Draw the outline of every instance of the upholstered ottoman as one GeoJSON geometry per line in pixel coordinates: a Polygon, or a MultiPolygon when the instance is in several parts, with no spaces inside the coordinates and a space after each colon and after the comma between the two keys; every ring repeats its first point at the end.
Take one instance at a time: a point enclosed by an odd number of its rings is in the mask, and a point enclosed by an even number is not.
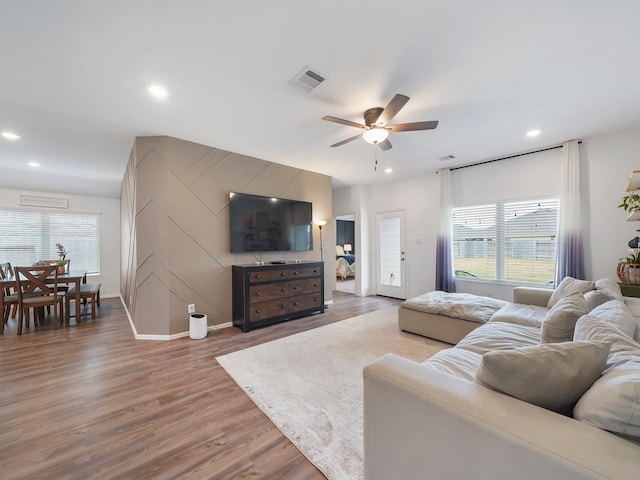
{"type": "Polygon", "coordinates": [[[458,343],[465,335],[481,325],[489,321],[493,314],[509,302],[488,297],[464,293],[450,293],[439,291],[432,291],[405,301],[400,304],[398,315],[399,328],[404,331],[421,335],[452,344],[458,343]]]}

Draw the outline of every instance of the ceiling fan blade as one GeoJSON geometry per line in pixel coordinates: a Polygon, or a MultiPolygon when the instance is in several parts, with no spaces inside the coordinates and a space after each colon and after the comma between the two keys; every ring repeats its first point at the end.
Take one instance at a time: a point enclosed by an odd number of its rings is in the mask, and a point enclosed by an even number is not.
{"type": "Polygon", "coordinates": [[[393,147],[391,143],[388,138],[384,140],[384,141],[377,144],[380,148],[381,150],[386,151],[392,148],[393,147]]]}
{"type": "Polygon", "coordinates": [[[389,131],[396,132],[414,131],[423,130],[428,130],[435,129],[439,122],[437,121],[425,121],[421,122],[417,122],[392,125],[385,127],[391,130],[389,131]]]}
{"type": "Polygon", "coordinates": [[[396,94],[383,111],[376,123],[380,124],[384,126],[395,117],[395,116],[404,106],[408,102],[410,98],[404,95],[396,94]]]}
{"type": "Polygon", "coordinates": [[[332,145],[329,146],[331,147],[338,147],[362,137],[362,134],[360,134],[342,141],[334,144],[332,145]]]}
{"type": "Polygon", "coordinates": [[[358,123],[343,119],[331,116],[325,116],[321,118],[323,119],[323,120],[331,122],[359,128],[365,128],[365,125],[363,125],[358,123]]]}

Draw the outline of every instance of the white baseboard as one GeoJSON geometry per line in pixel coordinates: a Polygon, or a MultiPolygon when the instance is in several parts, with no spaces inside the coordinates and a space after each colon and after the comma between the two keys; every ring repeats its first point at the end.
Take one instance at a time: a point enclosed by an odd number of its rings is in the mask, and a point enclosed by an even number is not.
{"type": "MultiPolygon", "coordinates": [[[[161,335],[139,334],[136,329],[129,311],[121,295],[115,295],[111,297],[102,297],[105,298],[115,298],[119,297],[128,318],[130,326],[136,340],[152,340],[161,341],[172,340],[189,336],[189,331],[181,332],[176,334],[166,335],[161,335]]],[[[232,322],[228,322],[221,324],[208,326],[207,329],[210,332],[221,329],[232,327],[232,322]]]]}

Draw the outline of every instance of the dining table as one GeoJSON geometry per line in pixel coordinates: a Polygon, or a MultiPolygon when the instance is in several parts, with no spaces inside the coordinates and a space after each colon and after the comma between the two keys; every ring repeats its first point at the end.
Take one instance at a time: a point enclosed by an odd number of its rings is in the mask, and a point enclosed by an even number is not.
{"type": "MultiPolygon", "coordinates": [[[[58,285],[63,284],[74,284],[75,302],[75,312],[79,312],[81,308],[81,284],[86,283],[87,272],[84,270],[71,270],[63,274],[58,274],[57,279],[58,285]]],[[[16,286],[15,274],[0,280],[0,288],[6,288],[16,286]]],[[[0,295],[0,312],[4,311],[4,295],[0,295]]],[[[69,324],[70,318],[70,312],[68,308],[65,312],[65,323],[69,324]]],[[[54,283],[54,277],[50,277],[51,281],[50,283],[54,283]]],[[[79,318],[77,314],[75,318],[79,318]]]]}

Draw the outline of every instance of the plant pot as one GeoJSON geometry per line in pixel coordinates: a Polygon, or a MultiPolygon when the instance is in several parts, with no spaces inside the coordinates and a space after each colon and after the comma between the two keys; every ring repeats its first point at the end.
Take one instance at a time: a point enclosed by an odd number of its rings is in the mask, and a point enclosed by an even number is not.
{"type": "Polygon", "coordinates": [[[66,273],[65,270],[66,270],[65,265],[60,265],[58,266],[57,267],[57,271],[58,275],[61,275],[66,273]]]}
{"type": "Polygon", "coordinates": [[[624,262],[619,262],[616,269],[618,278],[620,282],[626,285],[640,285],[640,265],[636,264],[631,264],[624,262]]]}

